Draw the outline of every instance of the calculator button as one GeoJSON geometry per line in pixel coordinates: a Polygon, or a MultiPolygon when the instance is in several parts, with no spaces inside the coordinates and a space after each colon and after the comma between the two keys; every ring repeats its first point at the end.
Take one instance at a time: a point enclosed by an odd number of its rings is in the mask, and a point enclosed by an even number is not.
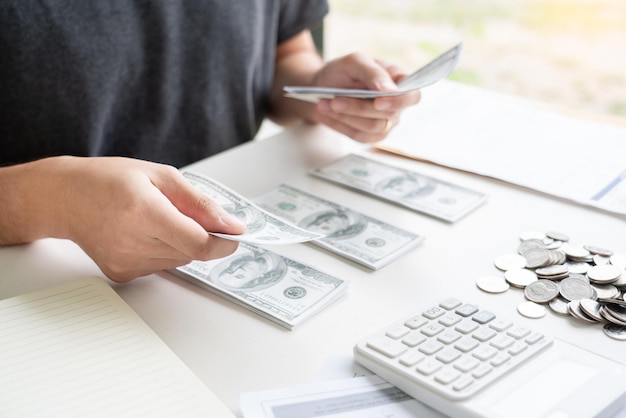
{"type": "Polygon", "coordinates": [[[539,333],[531,333],[525,340],[526,342],[531,345],[536,343],[543,339],[543,335],[539,333]]]}
{"type": "Polygon", "coordinates": [[[444,369],[435,375],[435,380],[440,383],[443,384],[448,384],[459,378],[461,375],[461,373],[455,370],[451,369],[444,369]]]}
{"type": "Polygon", "coordinates": [[[466,319],[459,323],[454,329],[464,334],[468,334],[472,332],[478,328],[479,326],[476,322],[466,319]]]}
{"type": "Polygon", "coordinates": [[[489,363],[493,366],[496,367],[500,366],[510,360],[511,358],[510,356],[506,354],[501,352],[502,353],[498,353],[495,357],[493,357],[489,363]]]}
{"type": "Polygon", "coordinates": [[[404,336],[409,333],[410,329],[406,327],[402,326],[400,327],[396,327],[389,330],[385,333],[388,337],[395,339],[398,339],[404,336]]]}
{"type": "Polygon", "coordinates": [[[483,361],[487,360],[496,355],[498,351],[495,348],[487,346],[481,346],[472,352],[473,356],[482,361],[483,361]]]}
{"type": "Polygon", "coordinates": [[[465,373],[469,372],[470,371],[479,365],[481,363],[476,359],[471,357],[465,356],[459,359],[454,363],[454,367],[459,370],[465,373]]]}
{"type": "Polygon", "coordinates": [[[462,305],[462,301],[458,299],[454,298],[448,298],[440,302],[439,306],[447,310],[451,310],[456,308],[461,305],[462,305]]]}
{"type": "Polygon", "coordinates": [[[431,319],[435,319],[445,314],[446,312],[444,309],[438,306],[434,306],[424,311],[422,314],[425,318],[431,319]]]}
{"type": "Polygon", "coordinates": [[[489,324],[489,327],[499,332],[501,332],[511,327],[512,326],[512,322],[506,320],[496,319],[489,324]]]}
{"type": "Polygon", "coordinates": [[[495,336],[497,333],[493,330],[489,328],[480,328],[472,334],[473,338],[477,339],[479,341],[483,342],[487,341],[495,336]]]}
{"type": "Polygon", "coordinates": [[[444,330],[444,327],[441,326],[435,323],[430,323],[420,329],[420,332],[425,335],[429,337],[435,336],[444,330]]]}
{"type": "Polygon", "coordinates": [[[462,317],[454,313],[448,313],[440,318],[438,321],[441,324],[447,327],[450,327],[456,324],[462,320],[462,317]]]}
{"type": "Polygon", "coordinates": [[[481,378],[485,376],[490,373],[493,369],[487,365],[483,364],[474,370],[471,374],[473,377],[477,378],[481,378]]]}
{"type": "Polygon", "coordinates": [[[508,351],[511,355],[517,355],[528,348],[528,345],[522,342],[518,341],[511,346],[508,351]]]}
{"type": "Polygon", "coordinates": [[[472,338],[465,337],[459,341],[453,346],[463,352],[468,352],[479,346],[479,342],[476,340],[472,338]]]}
{"type": "Polygon", "coordinates": [[[463,376],[455,382],[452,386],[452,388],[456,391],[460,391],[468,387],[473,383],[474,383],[474,379],[473,379],[468,376],[463,376]]]}
{"type": "Polygon", "coordinates": [[[425,336],[418,332],[414,331],[402,339],[402,343],[403,343],[410,347],[414,347],[420,344],[426,340],[425,336]]]}
{"type": "Polygon", "coordinates": [[[417,364],[416,370],[420,373],[424,375],[429,375],[440,369],[442,367],[442,363],[439,362],[433,359],[426,359],[417,364]]]}
{"type": "Polygon", "coordinates": [[[512,345],[515,340],[512,338],[505,335],[499,335],[491,341],[490,344],[491,345],[496,348],[500,350],[502,350],[512,345]]]}
{"type": "Polygon", "coordinates": [[[456,341],[461,338],[461,334],[457,332],[450,330],[448,330],[438,335],[437,340],[445,344],[450,344],[456,341]]]}
{"type": "Polygon", "coordinates": [[[515,327],[507,331],[507,336],[508,335],[516,339],[520,339],[525,337],[526,336],[531,332],[529,329],[521,327],[515,327]]]}
{"type": "Polygon", "coordinates": [[[386,337],[381,337],[379,338],[373,338],[367,342],[367,346],[389,357],[393,358],[405,352],[408,348],[403,344],[399,342],[386,337]]]}
{"type": "Polygon", "coordinates": [[[428,320],[421,316],[415,316],[404,322],[404,325],[412,329],[416,329],[424,325],[429,322],[428,320]]]}
{"type": "Polygon", "coordinates": [[[409,367],[413,366],[427,357],[418,351],[413,350],[406,353],[404,354],[399,358],[399,362],[405,366],[409,367]]]}
{"type": "Polygon", "coordinates": [[[426,341],[426,342],[420,345],[418,350],[425,354],[430,355],[435,353],[443,348],[443,345],[435,341],[426,341]]]}
{"type": "Polygon", "coordinates": [[[457,359],[461,356],[461,352],[457,350],[448,348],[439,352],[436,356],[436,358],[440,361],[445,364],[447,364],[451,363],[457,359]]]}
{"type": "Polygon", "coordinates": [[[468,304],[463,304],[463,305],[456,309],[455,312],[460,315],[464,317],[468,317],[472,315],[478,311],[478,307],[476,305],[468,304]]]}
{"type": "Polygon", "coordinates": [[[472,316],[472,319],[480,324],[485,324],[491,321],[495,318],[495,314],[491,312],[487,311],[481,311],[472,316]]]}

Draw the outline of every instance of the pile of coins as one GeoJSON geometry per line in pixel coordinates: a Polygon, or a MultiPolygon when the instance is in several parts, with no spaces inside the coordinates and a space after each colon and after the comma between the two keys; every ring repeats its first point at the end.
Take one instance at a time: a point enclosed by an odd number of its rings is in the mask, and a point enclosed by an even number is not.
{"type": "Polygon", "coordinates": [[[559,315],[570,316],[587,323],[602,323],[605,334],[615,339],[626,340],[626,261],[626,254],[616,254],[612,250],[590,245],[576,245],[571,243],[568,235],[554,231],[546,232],[527,232],[520,235],[520,242],[517,252],[498,256],[494,261],[495,266],[505,274],[502,276],[481,276],[476,283],[481,290],[491,293],[505,292],[511,287],[523,289],[526,300],[518,306],[518,313],[531,318],[540,318],[546,314],[546,306],[559,315]]]}

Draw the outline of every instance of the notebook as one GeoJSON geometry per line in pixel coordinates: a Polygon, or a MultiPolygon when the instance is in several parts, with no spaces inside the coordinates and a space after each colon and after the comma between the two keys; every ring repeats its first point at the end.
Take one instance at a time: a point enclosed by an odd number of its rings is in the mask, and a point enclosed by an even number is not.
{"type": "Polygon", "coordinates": [[[73,417],[179,416],[192,417],[234,417],[233,413],[206,387],[119,296],[105,281],[99,278],[88,278],[64,285],[7,299],[0,301],[0,417],[56,416],[73,417]]]}

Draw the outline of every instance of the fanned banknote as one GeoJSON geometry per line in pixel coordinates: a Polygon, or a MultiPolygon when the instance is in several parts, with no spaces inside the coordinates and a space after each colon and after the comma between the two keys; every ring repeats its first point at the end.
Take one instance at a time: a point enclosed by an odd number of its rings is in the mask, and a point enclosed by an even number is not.
{"type": "Polygon", "coordinates": [[[323,235],[305,230],[296,226],[289,224],[264,210],[242,196],[216,181],[196,173],[186,171],[182,173],[191,184],[222,206],[226,211],[242,220],[247,226],[246,231],[239,235],[232,235],[220,233],[210,233],[213,235],[228,239],[256,244],[269,244],[273,245],[298,243],[321,238],[323,235]]]}
{"type": "Polygon", "coordinates": [[[461,186],[358,155],[354,154],[349,154],[324,167],[318,168],[311,171],[313,175],[366,193],[379,198],[449,222],[455,222],[462,218],[485,202],[488,195],[461,186]]]}
{"type": "Polygon", "coordinates": [[[372,269],[378,269],[414,248],[423,241],[423,236],[400,228],[345,207],[305,192],[294,187],[283,184],[272,190],[253,199],[259,206],[276,215],[304,229],[325,235],[325,237],[311,242],[372,269]]]}
{"type": "Polygon", "coordinates": [[[252,244],[241,242],[236,252],[225,258],[208,261],[195,261],[172,270],[172,273],[198,286],[224,297],[285,327],[290,329],[322,310],[346,291],[348,282],[322,272],[313,267],[306,265],[252,244]]]}
{"type": "Polygon", "coordinates": [[[330,99],[339,96],[368,99],[385,96],[390,96],[399,95],[431,85],[446,77],[456,69],[462,49],[463,44],[459,43],[454,47],[445,52],[398,83],[398,90],[388,91],[384,91],[323,87],[301,86],[285,86],[283,90],[286,97],[312,102],[317,102],[321,99],[330,99]]]}

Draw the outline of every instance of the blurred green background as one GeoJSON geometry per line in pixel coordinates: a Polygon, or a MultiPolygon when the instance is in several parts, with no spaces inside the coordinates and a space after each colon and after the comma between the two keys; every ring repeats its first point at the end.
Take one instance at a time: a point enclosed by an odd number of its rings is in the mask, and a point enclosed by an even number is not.
{"type": "Polygon", "coordinates": [[[626,117],[626,0],[329,0],[331,11],[324,24],[324,55],[328,59],[358,51],[398,64],[412,71],[460,41],[464,41],[464,51],[458,68],[449,78],[458,81],[548,102],[580,111],[626,117]]]}

